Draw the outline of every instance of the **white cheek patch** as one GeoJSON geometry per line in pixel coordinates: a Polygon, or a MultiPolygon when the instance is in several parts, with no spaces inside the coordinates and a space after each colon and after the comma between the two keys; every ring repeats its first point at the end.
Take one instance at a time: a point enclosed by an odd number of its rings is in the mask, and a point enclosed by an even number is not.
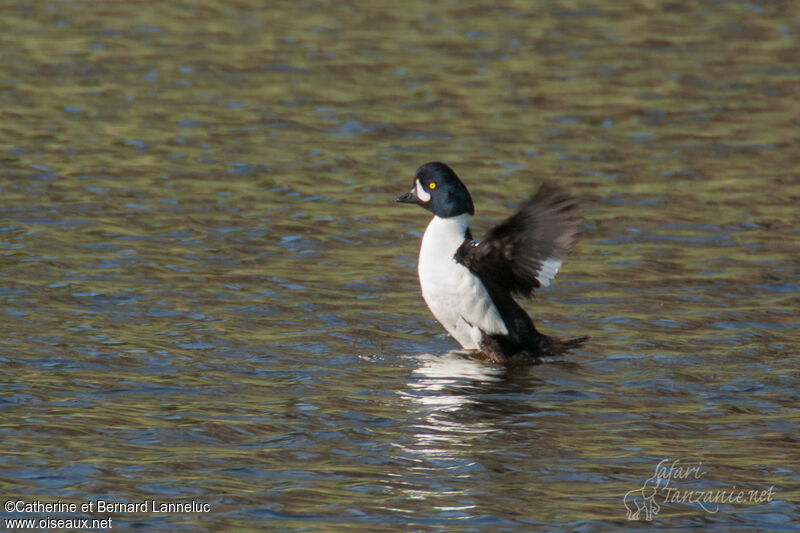
{"type": "Polygon", "coordinates": [[[422,185],[418,179],[416,182],[416,195],[421,201],[426,203],[430,201],[431,197],[430,193],[428,193],[422,185]]]}

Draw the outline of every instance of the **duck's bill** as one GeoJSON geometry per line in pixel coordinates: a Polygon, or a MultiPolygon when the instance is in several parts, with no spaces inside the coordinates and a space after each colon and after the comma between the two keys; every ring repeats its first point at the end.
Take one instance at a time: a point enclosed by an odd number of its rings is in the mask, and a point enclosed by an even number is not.
{"type": "Polygon", "coordinates": [[[405,203],[415,204],[419,204],[419,199],[416,193],[415,187],[411,189],[411,190],[404,194],[396,198],[396,202],[405,203]]]}

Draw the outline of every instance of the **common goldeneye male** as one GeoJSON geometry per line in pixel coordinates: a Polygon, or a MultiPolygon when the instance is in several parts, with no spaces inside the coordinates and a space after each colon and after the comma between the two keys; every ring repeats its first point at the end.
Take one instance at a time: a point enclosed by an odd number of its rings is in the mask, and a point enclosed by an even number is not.
{"type": "Polygon", "coordinates": [[[580,222],[576,201],[556,186],[546,184],[512,216],[490,230],[482,241],[474,241],[468,227],[467,215],[474,215],[474,206],[468,190],[450,167],[440,162],[430,162],[417,169],[413,189],[397,198],[398,202],[417,204],[432,212],[434,216],[423,235],[419,257],[418,270],[423,297],[434,316],[465,350],[479,350],[488,362],[537,362],[542,356],[555,355],[582,344],[589,338],[558,339],[538,333],[526,312],[514,300],[514,296],[531,297],[534,289],[549,285],[576,239],[580,222]]]}

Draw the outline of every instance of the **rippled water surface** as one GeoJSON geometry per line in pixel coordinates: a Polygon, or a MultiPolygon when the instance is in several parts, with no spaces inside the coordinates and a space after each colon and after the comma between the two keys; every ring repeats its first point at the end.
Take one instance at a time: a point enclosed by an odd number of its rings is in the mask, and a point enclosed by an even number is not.
{"type": "Polygon", "coordinates": [[[5,1],[0,20],[0,316],[0,491],[4,501],[206,502],[209,512],[58,513],[3,511],[3,518],[113,518],[113,530],[169,531],[274,530],[468,531],[603,530],[628,525],[625,494],[646,487],[661,460],[699,469],[668,486],[682,490],[771,489],[770,500],[708,506],[659,498],[655,517],[638,516],[637,527],[792,531],[800,521],[798,352],[800,319],[800,9],[795,2],[444,2],[233,1],[125,2],[5,1]],[[542,331],[561,336],[590,335],[593,340],[561,361],[511,371],[463,359],[424,305],[416,281],[416,253],[429,213],[391,201],[409,187],[415,168],[429,160],[447,160],[469,185],[476,203],[475,233],[480,235],[546,180],[556,181],[580,198],[585,218],[582,237],[554,283],[526,305],[542,331]]]}

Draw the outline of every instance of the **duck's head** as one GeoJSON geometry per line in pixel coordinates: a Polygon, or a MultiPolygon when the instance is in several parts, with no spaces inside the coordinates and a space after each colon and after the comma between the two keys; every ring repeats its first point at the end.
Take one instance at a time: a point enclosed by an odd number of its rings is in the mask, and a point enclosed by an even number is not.
{"type": "Polygon", "coordinates": [[[452,169],[444,163],[436,162],[430,162],[423,165],[417,170],[414,180],[414,185],[410,191],[396,199],[397,202],[416,204],[421,206],[442,218],[458,216],[464,214],[474,215],[474,206],[470,195],[467,189],[452,169]]]}

